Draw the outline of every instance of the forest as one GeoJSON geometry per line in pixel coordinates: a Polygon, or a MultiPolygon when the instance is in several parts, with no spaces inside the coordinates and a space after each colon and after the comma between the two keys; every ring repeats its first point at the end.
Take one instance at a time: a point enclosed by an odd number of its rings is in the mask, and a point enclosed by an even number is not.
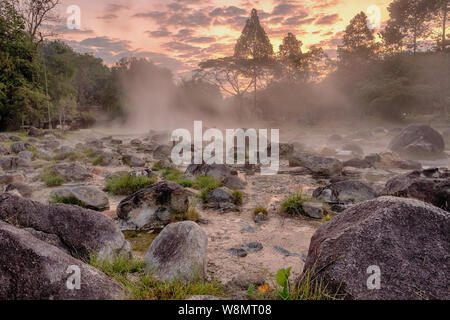
{"type": "Polygon", "coordinates": [[[438,118],[447,117],[450,110],[450,45],[446,29],[450,0],[394,0],[388,7],[390,18],[381,31],[370,30],[365,12],[358,13],[349,23],[343,34],[335,57],[331,57],[319,46],[304,48],[301,40],[291,33],[287,34],[279,48],[274,48],[259,20],[257,11],[253,10],[235,46],[234,55],[200,62],[197,70],[193,70],[189,78],[179,79],[169,70],[143,58],[127,57],[110,66],[91,54],[79,54],[62,41],[43,36],[39,22],[45,21],[59,1],[52,0],[28,2],[37,8],[23,8],[17,0],[5,0],[0,3],[0,130],[11,130],[26,126],[44,128],[59,126],[73,128],[87,127],[99,120],[124,122],[131,115],[127,106],[134,103],[129,84],[139,80],[151,92],[163,86],[168,95],[164,102],[167,109],[214,115],[219,110],[239,118],[257,118],[263,120],[290,120],[311,125],[338,117],[351,119],[364,117],[396,122],[422,115],[434,115],[438,118]]]}

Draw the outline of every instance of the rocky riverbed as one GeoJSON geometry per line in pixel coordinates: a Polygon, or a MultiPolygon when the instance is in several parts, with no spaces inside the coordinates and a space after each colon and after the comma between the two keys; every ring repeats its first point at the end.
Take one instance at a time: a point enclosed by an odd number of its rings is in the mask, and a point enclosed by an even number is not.
{"type": "MultiPolygon", "coordinates": [[[[199,274],[209,280],[215,279],[231,288],[231,297],[242,297],[249,285],[272,284],[275,275],[280,268],[292,267],[292,278],[297,279],[317,262],[324,268],[323,278],[332,284],[349,283],[341,294],[350,298],[447,298],[450,291],[437,284],[426,289],[424,279],[432,274],[449,284],[450,176],[450,132],[448,128],[413,125],[406,128],[374,128],[350,132],[346,129],[283,130],[281,138],[281,165],[278,176],[262,176],[256,166],[224,166],[192,165],[188,167],[177,167],[170,162],[169,132],[151,131],[144,134],[125,134],[106,129],[81,130],[64,134],[33,130],[17,133],[1,133],[0,138],[0,180],[2,191],[0,202],[0,238],[4,244],[0,251],[0,276],[7,284],[0,292],[1,299],[97,298],[106,299],[121,299],[120,285],[83,262],[92,254],[110,257],[119,253],[137,257],[164,280],[173,280],[175,274],[188,281],[199,274]],[[362,262],[361,269],[376,264],[389,269],[393,260],[404,265],[406,270],[413,268],[418,254],[426,256],[448,271],[436,271],[431,263],[419,274],[413,273],[421,292],[419,296],[412,296],[413,287],[396,278],[388,286],[388,293],[374,294],[361,291],[363,284],[354,284],[341,265],[333,262],[331,253],[337,236],[347,240],[337,241],[336,248],[350,263],[356,259],[362,262]],[[77,295],[68,295],[62,289],[46,285],[50,278],[65,283],[64,265],[78,263],[91,275],[84,284],[87,289],[77,295]],[[389,214],[390,209],[399,211],[408,222],[412,213],[419,211],[431,239],[420,238],[415,223],[407,230],[389,214]],[[389,216],[385,226],[367,238],[362,216],[355,220],[350,216],[362,202],[361,210],[374,219],[369,225],[376,229],[378,220],[389,216]],[[372,254],[368,246],[380,249],[391,245],[390,241],[400,246],[403,240],[410,251],[387,249],[386,255],[372,254]],[[40,274],[34,282],[26,279],[15,282],[10,280],[27,271],[40,274]],[[379,244],[376,239],[377,232],[400,232],[401,236],[389,235],[379,244]],[[416,243],[426,249],[419,252],[412,249],[416,243]],[[28,263],[36,263],[40,268],[30,271],[28,263]],[[421,200],[413,203],[402,203],[404,198],[421,200]],[[346,234],[359,244],[354,249],[346,234]],[[134,189],[125,191],[119,188],[131,184],[134,189]],[[53,274],[44,272],[58,265],[53,274]],[[104,291],[95,287],[96,283],[102,284],[104,291]],[[21,251],[30,253],[21,259],[21,251]],[[386,207],[386,211],[376,210],[380,206],[386,207]],[[320,261],[321,252],[327,259],[320,261]]],[[[400,277],[395,272],[387,271],[389,277],[400,277]]]]}

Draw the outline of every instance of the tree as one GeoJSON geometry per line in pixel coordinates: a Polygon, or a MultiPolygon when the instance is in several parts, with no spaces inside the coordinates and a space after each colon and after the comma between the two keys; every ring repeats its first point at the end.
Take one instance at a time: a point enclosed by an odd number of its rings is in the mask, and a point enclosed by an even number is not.
{"type": "Polygon", "coordinates": [[[430,4],[434,12],[434,16],[437,21],[441,26],[442,29],[440,39],[436,42],[438,42],[438,50],[445,51],[449,45],[446,34],[447,30],[447,25],[448,17],[450,10],[450,0],[429,0],[434,3],[430,4]]]}
{"type": "Polygon", "coordinates": [[[58,0],[5,0],[13,3],[16,9],[22,16],[25,22],[26,30],[32,36],[33,41],[42,41],[47,35],[43,34],[41,28],[44,25],[52,22],[56,22],[58,18],[54,13],[54,9],[56,8],[60,1],[58,0]]]}
{"type": "Polygon", "coordinates": [[[25,30],[25,24],[22,17],[11,3],[2,0],[0,3],[0,128],[4,129],[9,128],[17,128],[25,122],[35,122],[40,119],[42,112],[40,108],[43,104],[44,97],[40,86],[32,80],[39,71],[41,66],[34,61],[36,53],[36,47],[25,30]]]}
{"type": "Polygon", "coordinates": [[[225,93],[237,97],[240,108],[242,109],[244,96],[252,86],[254,82],[253,78],[248,76],[250,75],[254,65],[246,59],[241,59],[234,57],[227,57],[225,58],[213,59],[200,63],[195,76],[197,79],[201,79],[220,88],[225,93]]]}
{"type": "Polygon", "coordinates": [[[368,63],[366,62],[372,60],[377,56],[378,45],[376,44],[373,31],[368,27],[367,16],[363,11],[354,17],[350,22],[350,24],[346,27],[343,38],[343,44],[338,47],[338,55],[339,61],[343,66],[348,67],[352,65],[357,66],[368,63]]]}
{"type": "Polygon", "coordinates": [[[429,35],[430,29],[429,23],[432,18],[433,8],[434,4],[433,0],[395,0],[389,5],[388,9],[390,17],[388,24],[392,30],[396,30],[397,34],[397,42],[400,44],[406,43],[407,47],[413,50],[414,55],[417,53],[419,45],[418,40],[429,35]]]}
{"type": "Polygon", "coordinates": [[[240,37],[237,42],[235,48],[234,57],[238,59],[247,59],[252,61],[253,65],[252,73],[254,90],[254,108],[256,111],[257,97],[257,92],[258,78],[264,76],[265,70],[263,69],[273,67],[273,62],[272,58],[273,54],[273,48],[267,35],[260,23],[256,8],[251,11],[251,18],[248,19],[240,37]]]}

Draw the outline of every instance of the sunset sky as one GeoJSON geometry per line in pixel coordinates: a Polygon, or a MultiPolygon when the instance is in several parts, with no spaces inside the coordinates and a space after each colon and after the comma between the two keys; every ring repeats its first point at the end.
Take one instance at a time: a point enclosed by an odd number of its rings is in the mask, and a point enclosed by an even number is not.
{"type": "Polygon", "coordinates": [[[290,31],[304,43],[303,50],[314,44],[321,46],[332,55],[346,26],[354,15],[361,11],[366,11],[369,6],[376,5],[380,7],[382,22],[388,19],[387,7],[391,0],[300,0],[292,1],[270,0],[255,0],[251,1],[237,0],[224,1],[216,0],[63,0],[58,10],[62,20],[70,16],[66,12],[69,5],[78,5],[81,10],[81,30],[69,30],[64,25],[57,27],[58,38],[63,39],[79,52],[88,52],[104,59],[107,64],[113,64],[121,58],[128,56],[146,57],[157,64],[168,68],[178,75],[183,75],[194,69],[201,60],[232,54],[235,43],[243,28],[252,8],[257,8],[262,24],[269,36],[276,52],[282,39],[290,31]]]}

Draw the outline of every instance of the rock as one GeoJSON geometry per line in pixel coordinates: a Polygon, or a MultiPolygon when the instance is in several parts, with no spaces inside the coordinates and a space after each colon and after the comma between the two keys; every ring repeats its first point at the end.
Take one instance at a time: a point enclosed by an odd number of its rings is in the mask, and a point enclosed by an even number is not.
{"type": "Polygon", "coordinates": [[[9,150],[1,143],[0,144],[0,155],[4,155],[9,154],[9,150]]]}
{"type": "Polygon", "coordinates": [[[50,173],[64,177],[68,181],[83,182],[93,177],[91,173],[83,167],[77,163],[63,163],[54,165],[49,169],[50,173]]]}
{"type": "Polygon", "coordinates": [[[313,271],[330,292],[342,294],[348,299],[365,300],[407,300],[450,299],[450,292],[447,287],[450,282],[450,275],[448,271],[450,246],[450,214],[440,209],[417,200],[388,197],[381,197],[352,207],[319,228],[312,239],[304,271],[313,271]],[[381,290],[369,290],[367,285],[369,276],[374,272],[367,268],[374,266],[381,271],[381,290]]]}
{"type": "Polygon", "coordinates": [[[371,162],[365,159],[355,158],[349,160],[344,162],[343,165],[345,167],[349,167],[358,168],[362,169],[371,168],[372,166],[371,162]]]}
{"type": "Polygon", "coordinates": [[[42,159],[48,161],[52,160],[54,157],[53,153],[46,151],[42,149],[38,149],[37,152],[37,158],[42,159]]]}
{"type": "Polygon", "coordinates": [[[12,134],[10,134],[9,136],[8,134],[8,139],[15,142],[18,142],[22,140],[22,138],[16,135],[12,134]]]}
{"type": "Polygon", "coordinates": [[[336,159],[323,157],[313,156],[315,157],[310,157],[305,159],[303,166],[304,167],[311,171],[312,174],[318,176],[323,176],[327,177],[339,175],[341,174],[343,167],[342,162],[336,159]]]}
{"type": "Polygon", "coordinates": [[[146,269],[152,271],[155,276],[164,281],[172,281],[176,279],[187,282],[201,278],[205,278],[206,274],[207,258],[207,247],[208,239],[206,234],[196,223],[189,221],[169,224],[152,243],[145,257],[146,269]]]}
{"type": "Polygon", "coordinates": [[[291,257],[289,256],[296,257],[300,257],[300,255],[296,253],[293,253],[283,248],[278,246],[273,246],[274,250],[279,253],[286,257],[291,257]]]}
{"type": "Polygon", "coordinates": [[[0,157],[0,168],[7,171],[13,170],[17,169],[19,160],[18,161],[18,157],[10,156],[6,156],[4,157],[0,157]]]}
{"type": "Polygon", "coordinates": [[[91,139],[93,140],[88,140],[86,143],[87,146],[89,147],[93,147],[99,149],[100,149],[104,148],[103,141],[101,140],[95,139],[91,139]]]}
{"type": "Polygon", "coordinates": [[[229,253],[238,257],[245,257],[249,254],[248,253],[245,249],[239,248],[232,248],[228,249],[228,251],[229,253]]]}
{"type": "Polygon", "coordinates": [[[242,190],[246,188],[247,184],[247,183],[237,176],[231,176],[227,177],[223,180],[222,185],[229,188],[229,189],[236,190],[242,190]]]}
{"type": "Polygon", "coordinates": [[[95,160],[94,161],[94,165],[101,166],[118,166],[120,165],[121,155],[117,153],[104,151],[101,151],[97,156],[95,160]]]}
{"type": "Polygon", "coordinates": [[[57,235],[61,240],[70,250],[73,255],[87,260],[93,254],[98,254],[99,257],[109,257],[118,254],[126,254],[130,252],[129,244],[124,238],[123,234],[112,220],[106,216],[100,213],[75,206],[64,205],[60,204],[56,205],[47,205],[17,197],[5,193],[0,195],[0,220],[12,223],[23,228],[32,228],[38,231],[47,233],[57,235]]]}
{"type": "Polygon", "coordinates": [[[31,148],[31,145],[27,143],[20,141],[16,142],[13,142],[10,146],[11,152],[17,154],[23,151],[25,151],[31,148]]]}
{"type": "Polygon", "coordinates": [[[209,192],[206,198],[206,202],[204,203],[204,207],[209,208],[225,211],[239,210],[239,208],[234,202],[233,191],[226,187],[221,187],[216,189],[209,192]]]}
{"type": "Polygon", "coordinates": [[[153,154],[153,158],[156,160],[163,160],[170,159],[172,151],[172,148],[167,145],[160,145],[154,150],[153,154]]]}
{"type": "Polygon", "coordinates": [[[418,170],[422,169],[422,165],[418,162],[411,160],[402,160],[397,154],[389,152],[385,152],[377,155],[371,155],[370,158],[366,157],[367,161],[373,161],[373,165],[375,168],[390,169],[418,170]]]}
{"type": "Polygon", "coordinates": [[[342,148],[342,150],[349,151],[351,151],[352,155],[357,156],[363,156],[364,152],[362,148],[358,145],[354,143],[348,143],[350,144],[345,144],[342,148]]]}
{"type": "Polygon", "coordinates": [[[324,215],[323,205],[321,203],[311,202],[303,202],[302,205],[303,211],[305,215],[311,218],[316,219],[322,219],[324,215]]]}
{"type": "Polygon", "coordinates": [[[59,147],[60,145],[60,143],[58,141],[54,140],[47,140],[43,142],[43,148],[49,150],[53,150],[59,147]]]}
{"type": "Polygon", "coordinates": [[[123,162],[127,165],[131,167],[144,167],[146,162],[143,160],[135,156],[131,155],[124,155],[122,159],[123,162]]]}
{"type": "Polygon", "coordinates": [[[80,204],[82,207],[97,211],[104,211],[109,210],[109,201],[108,197],[104,192],[97,189],[97,188],[86,186],[79,186],[81,187],[67,188],[62,188],[51,191],[51,199],[60,198],[73,198],[80,202],[80,204]]]}
{"type": "Polygon", "coordinates": [[[17,191],[20,195],[21,196],[25,198],[29,198],[31,197],[33,193],[33,189],[27,184],[25,184],[21,182],[12,182],[5,187],[4,191],[10,193],[13,191],[17,191]]]}
{"type": "Polygon", "coordinates": [[[432,128],[426,125],[411,125],[405,129],[396,137],[390,142],[389,148],[403,157],[418,159],[425,159],[441,157],[445,148],[444,140],[441,134],[432,128]]]}
{"type": "Polygon", "coordinates": [[[145,189],[141,190],[121,201],[117,208],[117,216],[121,219],[120,223],[124,230],[145,230],[158,228],[162,228],[171,222],[172,217],[188,212],[189,206],[189,196],[187,191],[182,187],[175,183],[167,181],[163,181],[155,184],[145,189]]]}
{"type": "Polygon", "coordinates": [[[372,199],[377,197],[377,194],[373,188],[366,184],[360,181],[354,180],[345,180],[347,181],[342,181],[331,184],[325,187],[321,187],[315,190],[313,194],[313,197],[319,200],[332,204],[344,204],[344,205],[357,203],[372,199]]]}
{"type": "Polygon", "coordinates": [[[0,221],[0,259],[1,263],[0,274],[1,283],[0,290],[0,300],[109,300],[122,298],[121,287],[110,279],[104,274],[92,267],[74,258],[58,248],[40,240],[25,230],[17,228],[9,224],[0,221]],[[79,268],[81,279],[81,285],[79,290],[69,290],[67,284],[70,276],[74,275],[73,266],[79,268]]]}
{"type": "Polygon", "coordinates": [[[240,273],[232,278],[232,279],[228,284],[228,286],[236,288],[243,290],[248,290],[252,285],[256,288],[265,284],[267,282],[266,281],[263,275],[258,273],[240,273]]]}
{"type": "Polygon", "coordinates": [[[26,228],[23,230],[25,230],[38,239],[49,244],[58,248],[63,251],[67,254],[71,255],[69,248],[65,245],[57,235],[45,233],[45,232],[38,231],[34,229],[30,228],[26,228]]]}
{"type": "Polygon", "coordinates": [[[395,177],[388,181],[382,193],[384,195],[413,198],[430,203],[444,210],[450,211],[450,173],[448,170],[432,169],[417,171],[395,177]]]}
{"type": "Polygon", "coordinates": [[[109,140],[109,143],[113,145],[122,145],[123,143],[123,141],[119,139],[113,139],[109,140]]]}
{"type": "Polygon", "coordinates": [[[41,137],[45,135],[45,131],[39,129],[35,127],[30,127],[27,132],[28,136],[33,137],[41,137]]]}
{"type": "Polygon", "coordinates": [[[263,246],[261,243],[257,242],[252,242],[248,243],[243,243],[241,246],[242,249],[250,253],[254,252],[258,252],[262,250],[263,250],[263,246]]]}
{"type": "Polygon", "coordinates": [[[130,144],[133,146],[138,147],[142,145],[142,141],[138,139],[135,139],[131,140],[130,144]]]}
{"type": "Polygon", "coordinates": [[[237,172],[226,165],[214,164],[211,165],[207,164],[203,164],[199,165],[195,164],[190,164],[185,172],[185,177],[207,176],[215,179],[221,182],[228,178],[232,176],[237,176],[237,172]]]}
{"type": "Polygon", "coordinates": [[[265,222],[269,220],[269,217],[266,215],[262,213],[258,213],[258,214],[254,216],[254,222],[256,223],[260,223],[265,222]]]}
{"type": "Polygon", "coordinates": [[[18,158],[29,162],[31,162],[34,158],[34,154],[32,152],[28,151],[21,151],[20,153],[19,151],[18,158]]]}

